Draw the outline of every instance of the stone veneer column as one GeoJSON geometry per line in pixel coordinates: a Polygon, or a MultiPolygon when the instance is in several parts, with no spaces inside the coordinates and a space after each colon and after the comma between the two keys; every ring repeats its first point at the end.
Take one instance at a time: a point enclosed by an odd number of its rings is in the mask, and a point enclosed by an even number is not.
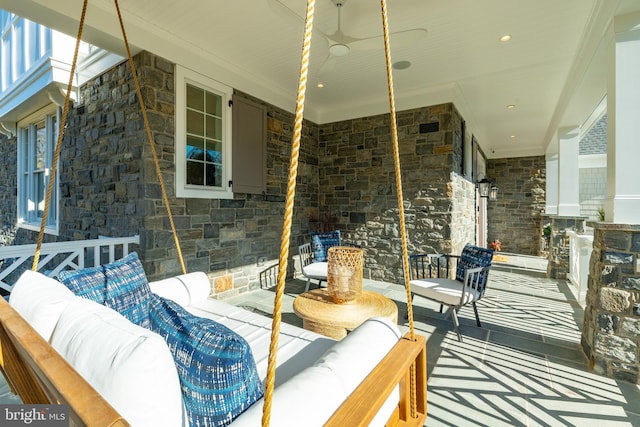
{"type": "Polygon", "coordinates": [[[583,233],[586,225],[586,218],[582,217],[574,217],[550,216],[551,224],[551,232],[549,244],[548,255],[547,277],[554,279],[567,279],[569,271],[569,238],[567,231],[571,230],[577,233],[583,233]]]}
{"type": "Polygon", "coordinates": [[[640,367],[640,225],[630,225],[603,223],[594,223],[594,247],[591,257],[584,323],[581,342],[584,350],[596,373],[615,379],[623,380],[638,384],[640,367]]]}

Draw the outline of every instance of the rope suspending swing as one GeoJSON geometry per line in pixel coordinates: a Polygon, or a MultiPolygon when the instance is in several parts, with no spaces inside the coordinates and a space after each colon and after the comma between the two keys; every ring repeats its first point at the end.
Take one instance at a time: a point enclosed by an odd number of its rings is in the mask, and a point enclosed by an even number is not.
{"type": "MultiPolygon", "coordinates": [[[[42,219],[32,266],[32,271],[37,271],[44,234],[56,175],[69,106],[77,62],[78,55],[85,19],[88,0],[84,0],[83,5],[69,78],[54,154],[53,161],[46,194],[42,219]]],[[[178,258],[183,275],[187,272],[177,232],[175,226],[156,150],[140,86],[120,10],[118,0],[113,0],[117,14],[129,63],[131,70],[148,141],[150,145],[154,161],[156,173],[159,181],[164,205],[166,209],[176,248],[178,258]]]]}
{"type": "MultiPolygon", "coordinates": [[[[278,277],[275,294],[272,328],[263,410],[262,427],[270,426],[270,417],[274,390],[277,348],[282,312],[282,302],[286,278],[297,173],[305,95],[309,65],[309,56],[313,26],[313,20],[315,9],[315,0],[308,0],[307,3],[298,88],[295,111],[294,130],[291,152],[290,168],[285,205],[285,212],[280,251],[278,277]]],[[[416,341],[411,300],[406,229],[405,224],[402,187],[393,86],[389,37],[386,0],[381,0],[381,9],[388,87],[395,173],[402,246],[402,257],[410,330],[409,337],[410,341],[416,341]]],[[[424,412],[419,414],[417,399],[416,380],[418,373],[416,363],[410,365],[409,383],[410,412],[409,417],[416,421],[426,414],[426,408],[419,408],[424,412]]],[[[421,370],[426,369],[422,365],[421,370]]]]}

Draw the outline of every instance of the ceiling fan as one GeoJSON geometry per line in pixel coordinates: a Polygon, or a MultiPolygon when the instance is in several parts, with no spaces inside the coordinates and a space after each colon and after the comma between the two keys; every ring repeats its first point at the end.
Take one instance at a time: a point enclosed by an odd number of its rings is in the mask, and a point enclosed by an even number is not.
{"type": "MultiPolygon", "coordinates": [[[[346,34],[342,31],[341,10],[347,2],[347,0],[330,0],[337,7],[337,30],[332,34],[326,34],[319,30],[313,30],[319,32],[325,40],[328,47],[328,52],[326,55],[318,74],[323,74],[332,69],[335,64],[337,58],[347,55],[352,51],[356,51],[382,49],[383,45],[383,35],[363,38],[352,37],[346,34]]],[[[414,29],[390,33],[389,36],[393,47],[399,48],[409,46],[419,41],[427,35],[427,30],[423,28],[414,29]]],[[[298,22],[304,19],[279,0],[267,0],[271,8],[280,15],[285,16],[289,19],[295,18],[298,22]]]]}

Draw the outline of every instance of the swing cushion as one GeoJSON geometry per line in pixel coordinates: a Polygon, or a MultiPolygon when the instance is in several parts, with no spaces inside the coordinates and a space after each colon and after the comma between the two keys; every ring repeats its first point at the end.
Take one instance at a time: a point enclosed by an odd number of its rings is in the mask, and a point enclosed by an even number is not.
{"type": "Polygon", "coordinates": [[[101,395],[133,426],[182,426],[182,396],[180,392],[178,375],[170,352],[163,338],[149,330],[135,325],[114,310],[86,299],[76,297],[68,304],[57,321],[50,343],[92,386],[101,395]]]}
{"type": "Polygon", "coordinates": [[[151,291],[144,270],[136,252],[133,252],[123,258],[111,263],[89,268],[59,272],[58,279],[77,295],[104,305],[117,311],[136,325],[148,327],[149,323],[148,314],[148,307],[151,291]]]}
{"type": "Polygon", "coordinates": [[[150,328],[164,338],[173,356],[178,372],[189,424],[195,426],[226,426],[265,394],[258,374],[251,349],[245,339],[225,326],[209,319],[192,315],[175,302],[152,293],[149,309],[150,328]]]}
{"type": "Polygon", "coordinates": [[[341,238],[339,229],[334,231],[321,233],[311,233],[312,241],[312,248],[314,255],[314,262],[327,262],[327,252],[330,247],[336,246],[340,245],[341,238]]]}

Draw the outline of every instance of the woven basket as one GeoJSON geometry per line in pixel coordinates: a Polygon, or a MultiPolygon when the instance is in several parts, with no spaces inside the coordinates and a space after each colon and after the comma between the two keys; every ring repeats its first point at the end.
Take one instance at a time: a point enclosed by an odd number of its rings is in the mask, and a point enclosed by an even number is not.
{"type": "Polygon", "coordinates": [[[328,264],[327,289],[329,294],[335,303],[344,303],[352,300],[360,296],[362,292],[363,266],[363,249],[352,247],[335,246],[328,249],[328,264]]]}

